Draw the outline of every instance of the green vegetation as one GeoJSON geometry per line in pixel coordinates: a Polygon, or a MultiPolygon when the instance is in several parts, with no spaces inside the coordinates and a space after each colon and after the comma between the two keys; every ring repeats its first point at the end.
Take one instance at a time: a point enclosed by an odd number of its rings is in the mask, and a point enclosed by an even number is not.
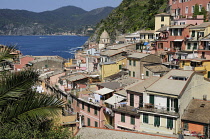
{"type": "Polygon", "coordinates": [[[86,11],[80,8],[72,6],[67,6],[51,11],[47,11],[39,13],[32,12],[24,10],[17,10],[1,9],[0,12],[0,35],[40,35],[67,32],[84,33],[88,27],[93,27],[102,19],[106,18],[107,16],[113,9],[112,7],[107,7],[95,9],[91,11],[86,11]]]}
{"type": "Polygon", "coordinates": [[[194,10],[193,17],[196,18],[198,14],[199,15],[204,15],[204,21],[206,21],[207,17],[207,12],[204,7],[201,8],[201,12],[199,12],[199,6],[197,3],[194,8],[194,10]]]}
{"type": "MultiPolygon", "coordinates": [[[[48,139],[66,139],[71,137],[69,130],[61,127],[53,127],[53,121],[54,117],[61,113],[64,103],[62,100],[60,100],[54,96],[43,94],[38,93],[31,87],[37,84],[39,74],[31,70],[25,70],[18,72],[6,72],[0,73],[0,131],[0,135],[1,139],[43,139],[41,138],[48,139]]],[[[12,55],[9,54],[15,51],[14,47],[4,47],[0,49],[0,63],[4,62],[7,59],[11,59],[12,55]]]]}
{"type": "Polygon", "coordinates": [[[111,14],[104,20],[103,20],[98,24],[97,25],[97,29],[95,33],[97,37],[96,38],[97,42],[99,39],[99,37],[105,28],[110,35],[113,41],[117,32],[120,33],[129,33],[142,29],[154,29],[155,24],[154,15],[158,13],[164,12],[167,7],[167,0],[123,0],[123,1],[120,5],[120,6],[113,10],[111,14]]]}

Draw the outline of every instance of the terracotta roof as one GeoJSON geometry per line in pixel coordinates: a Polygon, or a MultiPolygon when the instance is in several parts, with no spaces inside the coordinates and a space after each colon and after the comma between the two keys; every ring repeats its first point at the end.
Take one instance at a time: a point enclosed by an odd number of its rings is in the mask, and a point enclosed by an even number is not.
{"type": "Polygon", "coordinates": [[[184,113],[182,117],[182,120],[186,120],[200,123],[204,123],[209,124],[210,116],[210,101],[199,100],[197,99],[192,99],[184,113]]]}
{"type": "Polygon", "coordinates": [[[115,50],[116,49],[112,49],[110,50],[102,51],[100,54],[100,55],[111,56],[124,52],[125,51],[121,49],[115,50]]]}
{"type": "Polygon", "coordinates": [[[170,69],[163,65],[157,65],[153,64],[155,65],[144,65],[144,67],[151,71],[155,73],[165,72],[169,72],[170,70],[170,69]]]}
{"type": "Polygon", "coordinates": [[[136,85],[129,88],[127,90],[131,91],[138,92],[140,93],[145,91],[145,89],[151,85],[159,79],[159,77],[157,77],[153,76],[145,80],[144,81],[137,84],[136,85]]]}

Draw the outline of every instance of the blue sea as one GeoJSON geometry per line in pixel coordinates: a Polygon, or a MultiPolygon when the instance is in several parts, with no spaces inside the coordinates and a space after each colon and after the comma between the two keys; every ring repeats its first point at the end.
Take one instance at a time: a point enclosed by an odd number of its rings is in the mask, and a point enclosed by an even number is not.
{"type": "Polygon", "coordinates": [[[24,55],[43,56],[52,56],[57,55],[62,57],[66,59],[70,58],[74,58],[74,54],[76,49],[79,49],[76,47],[81,47],[88,39],[88,37],[84,36],[0,36],[0,44],[9,45],[17,45],[17,49],[19,49],[22,53],[24,55]]]}

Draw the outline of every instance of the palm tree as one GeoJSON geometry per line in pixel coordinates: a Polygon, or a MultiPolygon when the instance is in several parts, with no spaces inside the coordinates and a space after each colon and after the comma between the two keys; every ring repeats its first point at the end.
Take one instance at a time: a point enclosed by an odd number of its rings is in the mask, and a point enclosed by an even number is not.
{"type": "MultiPolygon", "coordinates": [[[[37,93],[32,87],[37,83],[39,74],[31,69],[17,72],[10,72],[10,73],[0,77],[0,130],[4,128],[1,127],[11,127],[11,129],[16,129],[21,126],[26,126],[30,128],[35,125],[40,125],[47,121],[51,120],[55,116],[60,113],[61,113],[64,102],[60,100],[54,96],[51,96],[44,94],[37,93]]],[[[0,62],[6,58],[11,58],[13,57],[9,54],[16,49],[7,46],[2,50],[0,52],[0,62]]]]}

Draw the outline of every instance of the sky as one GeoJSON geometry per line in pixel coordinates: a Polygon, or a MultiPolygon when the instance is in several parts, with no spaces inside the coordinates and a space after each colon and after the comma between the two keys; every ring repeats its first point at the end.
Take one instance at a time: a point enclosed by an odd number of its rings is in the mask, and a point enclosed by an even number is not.
{"type": "Polygon", "coordinates": [[[123,1],[121,0],[0,0],[0,9],[13,9],[26,10],[35,12],[39,12],[52,10],[65,6],[70,6],[68,5],[79,7],[87,11],[89,11],[93,9],[99,8],[107,6],[116,7],[123,1]]]}

